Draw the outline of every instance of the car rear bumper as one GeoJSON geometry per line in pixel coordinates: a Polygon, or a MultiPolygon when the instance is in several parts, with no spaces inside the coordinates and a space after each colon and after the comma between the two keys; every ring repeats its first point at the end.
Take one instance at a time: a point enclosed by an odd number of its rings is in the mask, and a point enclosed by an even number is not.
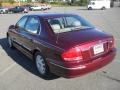
{"type": "Polygon", "coordinates": [[[108,54],[104,56],[91,61],[91,62],[80,65],[76,67],[68,67],[70,68],[63,66],[59,65],[51,62],[49,63],[50,71],[55,74],[59,76],[62,76],[67,78],[71,78],[83,75],[96,70],[110,63],[114,58],[116,54],[116,49],[115,49],[108,54]]]}

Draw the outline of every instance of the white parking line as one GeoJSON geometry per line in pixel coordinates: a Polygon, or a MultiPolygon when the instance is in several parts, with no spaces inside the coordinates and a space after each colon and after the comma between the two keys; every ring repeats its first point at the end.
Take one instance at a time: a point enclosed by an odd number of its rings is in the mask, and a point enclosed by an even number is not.
{"type": "Polygon", "coordinates": [[[6,73],[16,65],[16,63],[14,63],[12,64],[1,72],[0,71],[0,76],[2,76],[6,73]]]}

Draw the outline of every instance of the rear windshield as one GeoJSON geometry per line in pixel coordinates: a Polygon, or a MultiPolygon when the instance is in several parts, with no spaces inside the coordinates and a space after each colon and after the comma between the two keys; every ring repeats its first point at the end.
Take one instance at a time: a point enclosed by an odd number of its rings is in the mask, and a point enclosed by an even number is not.
{"type": "Polygon", "coordinates": [[[59,33],[68,32],[76,30],[82,30],[90,28],[93,28],[93,26],[87,21],[83,18],[79,16],[75,16],[77,15],[73,16],[68,16],[55,18],[51,18],[47,20],[49,24],[53,30],[54,33],[59,33]]]}

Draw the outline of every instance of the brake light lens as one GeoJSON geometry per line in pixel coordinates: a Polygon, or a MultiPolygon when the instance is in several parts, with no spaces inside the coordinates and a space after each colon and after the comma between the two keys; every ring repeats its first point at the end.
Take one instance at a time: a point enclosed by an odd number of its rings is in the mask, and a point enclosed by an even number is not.
{"type": "Polygon", "coordinates": [[[63,60],[68,61],[72,61],[79,60],[83,59],[81,51],[79,47],[74,47],[76,48],[73,48],[67,51],[65,51],[62,55],[63,60]]]}

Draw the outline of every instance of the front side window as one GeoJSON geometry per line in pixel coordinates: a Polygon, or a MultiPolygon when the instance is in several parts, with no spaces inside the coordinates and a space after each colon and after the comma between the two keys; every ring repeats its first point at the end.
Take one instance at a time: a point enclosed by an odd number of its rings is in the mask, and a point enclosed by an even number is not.
{"type": "Polygon", "coordinates": [[[88,28],[93,28],[93,26],[84,19],[78,16],[68,16],[64,17],[54,18],[48,19],[49,26],[50,25],[53,30],[54,33],[60,33],[72,31],[77,30],[82,30],[88,28]]]}
{"type": "Polygon", "coordinates": [[[90,5],[95,5],[95,2],[89,2],[90,5]]]}
{"type": "Polygon", "coordinates": [[[22,17],[18,22],[16,25],[18,25],[16,26],[20,28],[23,29],[28,18],[27,15],[26,17],[22,17]]]}
{"type": "Polygon", "coordinates": [[[32,33],[37,34],[40,26],[40,23],[39,18],[35,17],[30,17],[27,22],[25,28],[25,30],[32,33]]]}

